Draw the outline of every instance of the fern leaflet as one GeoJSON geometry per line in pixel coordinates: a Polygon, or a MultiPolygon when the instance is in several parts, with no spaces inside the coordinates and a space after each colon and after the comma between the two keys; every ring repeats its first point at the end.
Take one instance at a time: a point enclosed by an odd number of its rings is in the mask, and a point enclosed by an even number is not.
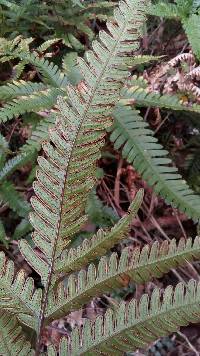
{"type": "Polygon", "coordinates": [[[159,194],[170,204],[179,209],[195,220],[198,220],[200,216],[200,198],[191,190],[178,172],[176,168],[168,165],[172,162],[167,156],[167,151],[158,143],[156,138],[153,135],[153,131],[149,129],[147,125],[137,111],[133,110],[128,107],[119,106],[114,113],[115,121],[113,126],[111,129],[112,133],[110,137],[116,149],[122,148],[122,155],[128,162],[133,163],[135,167],[142,176],[155,191],[155,192],[159,194]]]}
{"type": "Polygon", "coordinates": [[[0,100],[6,100],[22,96],[30,95],[37,91],[41,91],[47,88],[46,87],[43,83],[35,83],[21,80],[19,81],[13,81],[13,83],[9,83],[6,85],[0,86],[0,100]]]}
{"type": "MultiPolygon", "coordinates": [[[[200,318],[199,315],[200,293],[200,283],[197,284],[194,280],[190,280],[186,285],[179,283],[174,290],[171,286],[167,287],[164,292],[161,301],[161,290],[155,288],[150,298],[145,293],[141,298],[138,304],[135,298],[128,303],[120,302],[116,312],[109,308],[104,316],[98,316],[94,322],[86,320],[81,331],[76,328],[72,331],[70,344],[66,338],[61,339],[59,356],[70,354],[74,356],[82,355],[93,356],[94,354],[113,355],[117,355],[121,356],[124,352],[133,351],[139,348],[145,347],[151,342],[157,339],[158,337],[167,335],[175,331],[179,330],[180,326],[188,325],[191,322],[198,322],[200,318]]],[[[49,346],[48,352],[48,356],[56,356],[57,352],[53,346],[49,346]]]]}
{"type": "Polygon", "coordinates": [[[200,15],[192,14],[189,18],[182,21],[183,27],[194,52],[198,59],[200,59],[200,15]]]}
{"type": "Polygon", "coordinates": [[[130,228],[131,222],[137,213],[140,206],[142,202],[143,196],[143,190],[137,192],[137,194],[129,209],[128,214],[121,218],[115,226],[109,231],[105,231],[101,229],[96,232],[98,233],[90,239],[85,239],[81,245],[75,249],[73,248],[68,251],[66,251],[61,255],[61,259],[57,261],[56,270],[59,272],[70,272],[75,271],[80,269],[89,262],[95,259],[100,257],[110,248],[128,235],[130,228]]]}
{"type": "Polygon", "coordinates": [[[30,205],[17,191],[12,183],[8,181],[2,183],[0,187],[0,197],[4,202],[8,203],[9,207],[14,211],[20,216],[22,217],[26,217],[30,211],[30,205]]]}
{"type": "Polygon", "coordinates": [[[182,103],[178,96],[177,97],[174,93],[173,95],[163,94],[162,95],[154,92],[150,92],[146,89],[136,86],[130,87],[132,88],[122,90],[122,98],[120,102],[125,105],[130,105],[133,100],[137,106],[154,107],[156,107],[180,111],[185,111],[194,112],[200,114],[200,105],[194,104],[190,105],[186,105],[182,103]]]}
{"type": "Polygon", "coordinates": [[[68,276],[67,285],[62,282],[59,283],[56,294],[52,291],[49,297],[46,318],[50,321],[55,320],[65,313],[70,312],[79,308],[84,304],[88,302],[91,298],[113,290],[122,287],[124,282],[130,280],[136,283],[143,283],[155,277],[160,278],[163,274],[168,272],[171,268],[181,266],[188,260],[198,259],[200,255],[200,239],[198,236],[192,245],[192,239],[185,240],[181,239],[177,247],[174,239],[169,243],[165,240],[160,246],[157,241],[150,248],[147,244],[141,251],[137,248],[130,252],[128,248],[123,249],[119,260],[115,252],[109,258],[105,256],[102,257],[96,268],[94,264],[89,264],[87,271],[83,270],[79,272],[77,278],[74,273],[68,276]]]}
{"type": "Polygon", "coordinates": [[[3,167],[0,172],[0,184],[18,168],[30,161],[34,156],[34,152],[24,152],[8,160],[3,167]]]}
{"type": "Polygon", "coordinates": [[[50,88],[43,91],[37,92],[32,94],[28,96],[24,96],[20,98],[13,99],[13,100],[4,105],[4,107],[0,109],[0,123],[5,122],[14,118],[27,112],[35,111],[39,111],[43,109],[51,108],[55,105],[58,95],[62,95],[62,91],[59,89],[54,88],[50,88]]]}
{"type": "Polygon", "coordinates": [[[1,310],[0,315],[0,351],[2,355],[11,356],[19,356],[17,355],[26,356],[34,356],[35,352],[31,349],[31,345],[30,342],[26,341],[26,339],[23,333],[22,334],[22,329],[18,322],[16,318],[9,313],[2,311],[1,310]]]}
{"type": "Polygon", "coordinates": [[[5,256],[2,251],[0,254],[0,308],[11,312],[17,316],[23,323],[36,330],[37,330],[39,313],[41,302],[41,289],[34,290],[34,282],[32,278],[26,278],[26,274],[25,271],[21,270],[18,272],[16,277],[14,279],[14,263],[11,261],[7,261],[5,256]]]}

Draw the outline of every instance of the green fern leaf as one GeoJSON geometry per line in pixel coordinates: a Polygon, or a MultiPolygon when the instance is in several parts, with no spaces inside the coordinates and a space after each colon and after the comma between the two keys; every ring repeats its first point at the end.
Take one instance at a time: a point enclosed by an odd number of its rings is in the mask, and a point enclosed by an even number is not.
{"type": "MultiPolygon", "coordinates": [[[[131,78],[131,80],[130,84],[132,87],[136,87],[140,88],[147,89],[148,85],[148,81],[142,76],[133,75],[131,78]]],[[[125,88],[122,89],[125,90],[125,88]]]]}
{"type": "Polygon", "coordinates": [[[149,129],[147,124],[142,118],[136,110],[133,110],[128,107],[119,106],[114,113],[115,121],[111,130],[112,132],[110,139],[113,142],[116,149],[122,148],[122,155],[129,162],[134,164],[134,166],[142,176],[155,191],[157,193],[161,195],[166,201],[179,209],[195,220],[199,220],[200,216],[200,198],[189,188],[187,184],[182,178],[175,167],[169,166],[171,164],[171,160],[166,157],[167,153],[160,144],[158,144],[157,139],[153,137],[154,133],[149,129]]]}
{"type": "Polygon", "coordinates": [[[30,161],[34,156],[34,152],[24,152],[15,157],[8,160],[2,168],[0,172],[0,184],[18,168],[30,161]]]}
{"type": "Polygon", "coordinates": [[[70,272],[81,269],[85,265],[95,259],[100,257],[110,248],[128,235],[130,228],[131,222],[137,213],[139,209],[142,202],[143,196],[143,192],[141,189],[137,194],[129,209],[128,214],[121,218],[115,226],[109,231],[105,231],[101,229],[90,239],[85,239],[79,247],[75,249],[73,248],[68,251],[66,251],[61,255],[61,259],[57,261],[55,269],[59,272],[70,272]]]}
{"type": "Polygon", "coordinates": [[[34,356],[35,354],[34,350],[31,349],[31,344],[26,339],[22,331],[22,327],[19,324],[16,318],[9,313],[4,311],[0,311],[0,351],[1,355],[10,356],[34,356]]]}
{"type": "Polygon", "coordinates": [[[200,258],[200,239],[198,236],[192,245],[192,239],[185,240],[181,239],[177,247],[175,239],[169,243],[165,240],[160,246],[157,241],[150,248],[147,244],[141,251],[137,248],[130,252],[128,248],[123,249],[119,260],[115,252],[109,257],[102,257],[97,267],[92,264],[89,265],[87,271],[81,270],[78,275],[72,274],[68,277],[67,284],[62,282],[58,286],[56,294],[52,291],[49,297],[47,313],[46,317],[50,321],[58,318],[62,315],[79,308],[93,297],[99,296],[106,292],[122,287],[124,279],[132,281],[139,284],[148,281],[154,277],[160,278],[172,268],[182,265],[187,261],[200,258]]]}
{"type": "Polygon", "coordinates": [[[42,43],[42,46],[41,44],[38,48],[37,46],[37,51],[42,53],[46,51],[47,49],[61,40],[61,38],[54,38],[49,40],[48,40],[42,43]]]}
{"type": "MultiPolygon", "coordinates": [[[[73,234],[79,231],[80,227],[87,218],[83,216],[88,192],[94,186],[96,161],[100,156],[100,148],[103,144],[105,135],[104,126],[112,124],[107,120],[108,114],[112,112],[113,105],[118,99],[119,91],[127,76],[127,71],[116,70],[122,62],[124,57],[139,45],[137,40],[140,35],[138,22],[135,26],[134,16],[138,17],[140,23],[143,19],[144,2],[128,0],[121,3],[120,8],[115,15],[117,25],[107,24],[112,35],[100,31],[100,42],[94,41],[93,45],[96,55],[92,52],[87,52],[88,64],[79,58],[79,64],[87,85],[87,91],[79,92],[70,86],[68,88],[68,94],[73,110],[60,98],[59,106],[61,113],[56,127],[50,131],[50,137],[56,149],[49,143],[44,144],[44,150],[50,159],[39,158],[40,170],[38,174],[39,181],[34,186],[37,197],[33,199],[32,203],[35,213],[31,215],[31,221],[36,230],[34,240],[39,249],[44,245],[44,235],[49,243],[45,242],[46,249],[45,254],[48,260],[52,258],[52,252],[57,250],[54,258],[59,256],[73,234]],[[136,33],[132,35],[128,34],[136,27],[136,33]],[[71,157],[70,165],[67,160],[71,157]],[[59,226],[58,232],[54,227],[59,226]],[[67,129],[70,134],[65,133],[67,129]]],[[[48,263],[45,269],[38,269],[37,256],[26,242],[20,242],[22,252],[37,271],[47,277],[48,263]]],[[[47,283],[42,276],[43,284],[47,283]]]]}
{"type": "Polygon", "coordinates": [[[152,61],[156,61],[164,57],[165,56],[160,56],[142,55],[138,55],[132,58],[127,58],[124,62],[123,66],[127,68],[128,67],[135,67],[141,65],[146,64],[152,61]]]}
{"type": "Polygon", "coordinates": [[[193,14],[187,19],[183,21],[182,20],[183,27],[185,31],[189,41],[192,47],[194,53],[199,60],[200,58],[200,15],[193,14]]]}
{"type": "Polygon", "coordinates": [[[28,153],[34,151],[40,151],[43,142],[49,139],[49,129],[53,127],[55,123],[55,117],[56,116],[51,113],[49,114],[48,114],[47,118],[42,118],[34,128],[30,136],[24,145],[20,148],[20,152],[24,153],[28,153]]]}
{"type": "Polygon", "coordinates": [[[163,2],[161,1],[154,5],[150,5],[147,11],[149,15],[153,15],[159,17],[175,18],[179,18],[180,17],[180,13],[178,8],[177,5],[167,2],[163,2]]]}
{"type": "Polygon", "coordinates": [[[16,227],[12,237],[13,239],[17,240],[26,235],[31,231],[32,231],[32,227],[28,219],[26,218],[25,218],[20,221],[20,222],[16,227]]]}
{"type": "Polygon", "coordinates": [[[33,163],[36,159],[37,153],[41,148],[42,143],[46,140],[48,139],[49,135],[48,129],[52,127],[55,123],[55,119],[54,115],[50,114],[47,118],[43,119],[41,119],[32,132],[31,136],[30,137],[27,141],[20,149],[20,153],[15,157],[7,161],[2,168],[0,172],[0,183],[1,183],[12,174],[15,170],[32,161],[33,163]]]}
{"type": "MultiPolygon", "coordinates": [[[[150,299],[146,293],[142,296],[138,304],[134,298],[129,303],[121,302],[119,305],[116,312],[109,308],[104,316],[98,316],[94,322],[86,320],[81,331],[76,328],[72,331],[70,344],[66,338],[61,339],[60,346],[60,356],[69,354],[74,356],[82,355],[93,356],[94,354],[113,355],[122,355],[127,351],[134,351],[139,348],[143,348],[153,341],[155,341],[158,337],[167,335],[178,330],[182,326],[188,325],[191,322],[198,322],[200,319],[199,313],[200,295],[200,284],[191,279],[186,285],[179,283],[174,290],[171,286],[167,287],[163,293],[158,289],[154,289],[150,299]]],[[[57,356],[55,348],[50,346],[48,351],[48,356],[57,356]]]]}
{"type": "Polygon", "coordinates": [[[29,212],[30,212],[30,204],[16,191],[15,187],[11,182],[7,181],[8,182],[3,182],[0,187],[0,197],[4,202],[8,203],[9,207],[14,211],[20,216],[23,217],[27,217],[29,212]]]}
{"type": "Polygon", "coordinates": [[[38,181],[33,185],[36,195],[31,201],[34,211],[31,215],[31,223],[35,230],[33,237],[34,242],[38,250],[33,248],[23,240],[20,241],[20,250],[28,262],[40,275],[45,288],[39,323],[37,350],[38,350],[41,337],[41,331],[44,323],[49,293],[57,278],[55,268],[55,263],[69,242],[78,231],[87,218],[84,214],[88,193],[94,185],[95,181],[96,162],[100,155],[100,150],[104,143],[105,128],[111,125],[112,121],[108,119],[119,97],[119,93],[128,75],[128,71],[119,69],[125,57],[130,56],[138,47],[141,34],[141,26],[145,17],[144,13],[146,0],[127,0],[121,2],[114,16],[114,22],[107,23],[109,32],[101,31],[99,35],[100,41],[94,41],[92,45],[93,50],[86,53],[87,63],[80,57],[79,67],[85,81],[85,88],[77,89],[68,85],[67,92],[70,105],[61,98],[58,104],[60,110],[55,127],[50,130],[50,142],[44,143],[43,147],[47,158],[39,157],[38,162],[40,167],[37,175],[38,181]],[[41,253],[45,254],[41,263],[41,253]]]}
{"type": "Polygon", "coordinates": [[[13,83],[9,83],[6,85],[0,86],[0,100],[6,100],[14,98],[21,96],[24,96],[33,94],[34,92],[41,91],[46,89],[46,86],[42,83],[35,83],[21,80],[19,81],[13,81],[13,83]]]}
{"type": "Polygon", "coordinates": [[[56,88],[66,88],[66,87],[69,83],[67,78],[65,74],[60,71],[57,65],[54,64],[43,58],[40,58],[37,54],[33,53],[29,53],[24,51],[22,52],[17,52],[16,50],[16,57],[22,58],[21,59],[21,60],[28,62],[35,66],[38,70],[43,76],[48,84],[52,85],[56,88]]]}
{"type": "MultiPolygon", "coordinates": [[[[23,68],[25,64],[29,63],[36,67],[36,68],[42,75],[47,83],[57,88],[65,88],[68,83],[68,80],[65,74],[60,71],[57,65],[54,64],[43,58],[40,58],[37,53],[30,53],[29,45],[33,40],[33,38],[27,38],[25,39],[18,35],[14,40],[8,40],[4,38],[1,39],[0,52],[0,62],[4,62],[19,58],[21,59],[22,63],[19,63],[18,65],[23,68]]],[[[45,42],[44,45],[44,50],[49,43],[45,42]]],[[[41,49],[42,46],[38,48],[41,49]]]]}
{"type": "Polygon", "coordinates": [[[7,249],[8,247],[8,240],[6,238],[6,234],[5,230],[4,225],[1,219],[0,220],[0,242],[4,244],[7,249]]]}
{"type": "Polygon", "coordinates": [[[175,3],[177,4],[172,4],[168,2],[163,2],[161,1],[154,5],[149,7],[148,14],[160,17],[172,18],[176,18],[181,20],[184,29],[194,52],[198,59],[200,59],[200,15],[195,14],[196,6],[193,0],[180,0],[175,3]]]}
{"type": "Polygon", "coordinates": [[[178,96],[177,97],[174,93],[173,95],[163,94],[162,95],[154,92],[150,92],[146,89],[136,86],[130,87],[132,88],[122,90],[122,98],[120,102],[125,105],[129,105],[134,101],[136,105],[136,106],[155,107],[180,111],[185,111],[194,112],[200,114],[200,105],[194,104],[190,105],[186,105],[182,103],[178,96]]]}
{"type": "Polygon", "coordinates": [[[60,89],[52,88],[51,89],[47,89],[43,91],[37,92],[28,96],[27,96],[20,98],[14,99],[10,102],[4,105],[4,107],[0,109],[0,123],[5,122],[25,113],[34,111],[35,112],[39,111],[43,109],[51,108],[55,105],[58,95],[60,95],[64,94],[60,89]]]}
{"type": "Polygon", "coordinates": [[[41,289],[34,290],[34,282],[32,278],[26,278],[26,274],[25,271],[21,270],[17,273],[16,277],[14,279],[14,263],[11,261],[7,261],[5,256],[3,252],[0,252],[0,308],[11,312],[17,316],[22,322],[32,328],[37,330],[37,320],[39,316],[39,312],[41,303],[41,289]]]}
{"type": "Polygon", "coordinates": [[[119,220],[119,217],[115,211],[110,207],[104,204],[97,195],[96,193],[96,189],[94,189],[89,193],[88,197],[86,209],[86,213],[88,216],[89,221],[96,226],[100,228],[104,228],[112,226],[119,220]]]}
{"type": "Polygon", "coordinates": [[[3,165],[4,165],[6,158],[7,155],[9,151],[8,147],[8,143],[3,135],[0,134],[0,168],[1,170],[3,165]]]}
{"type": "Polygon", "coordinates": [[[0,0],[0,4],[6,6],[14,11],[19,11],[20,8],[21,7],[16,4],[10,1],[6,0],[0,0]]]}

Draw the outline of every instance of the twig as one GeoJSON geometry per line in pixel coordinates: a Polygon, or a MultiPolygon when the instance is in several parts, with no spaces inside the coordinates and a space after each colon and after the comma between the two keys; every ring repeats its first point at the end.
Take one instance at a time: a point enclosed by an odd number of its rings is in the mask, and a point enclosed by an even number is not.
{"type": "Polygon", "coordinates": [[[120,200],[120,179],[122,171],[123,159],[120,159],[118,163],[117,173],[116,176],[114,188],[114,197],[115,203],[116,203],[118,207],[120,203],[119,198],[120,200]]]}
{"type": "Polygon", "coordinates": [[[179,331],[176,333],[185,340],[190,348],[195,354],[195,355],[199,356],[200,354],[196,349],[191,343],[185,334],[184,334],[179,331]]]}
{"type": "Polygon", "coordinates": [[[183,234],[185,238],[186,240],[187,238],[187,236],[182,224],[182,223],[178,215],[176,210],[173,208],[174,215],[176,218],[180,227],[183,234]]]}
{"type": "Polygon", "coordinates": [[[165,117],[160,123],[157,127],[154,132],[154,137],[156,135],[162,126],[166,121],[169,117],[169,115],[168,113],[165,117]]]}

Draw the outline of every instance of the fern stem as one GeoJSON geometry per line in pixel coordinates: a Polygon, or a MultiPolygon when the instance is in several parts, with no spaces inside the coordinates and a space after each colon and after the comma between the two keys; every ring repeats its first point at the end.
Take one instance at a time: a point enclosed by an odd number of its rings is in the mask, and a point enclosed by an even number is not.
{"type": "MultiPolygon", "coordinates": [[[[36,356],[40,356],[40,349],[42,332],[44,324],[45,317],[45,313],[47,305],[49,292],[53,271],[55,260],[55,258],[57,243],[59,236],[59,232],[61,224],[61,217],[58,222],[57,233],[57,237],[55,240],[52,253],[52,257],[48,275],[48,278],[46,286],[44,295],[42,301],[41,310],[39,320],[38,336],[36,346],[36,356]]],[[[66,169],[64,180],[64,182],[61,195],[62,195],[61,205],[60,210],[60,217],[62,216],[63,208],[63,204],[65,188],[67,180],[66,179],[68,171],[66,169]]]]}

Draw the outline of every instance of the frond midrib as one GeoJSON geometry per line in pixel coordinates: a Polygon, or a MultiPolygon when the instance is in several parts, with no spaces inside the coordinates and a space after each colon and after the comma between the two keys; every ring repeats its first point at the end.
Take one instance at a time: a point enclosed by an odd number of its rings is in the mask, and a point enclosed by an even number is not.
{"type": "MultiPolygon", "coordinates": [[[[110,49],[108,58],[102,67],[102,69],[98,79],[97,80],[93,92],[83,113],[74,139],[69,156],[68,165],[65,171],[65,174],[63,180],[64,182],[61,194],[60,205],[60,215],[59,217],[57,231],[52,250],[52,256],[48,276],[44,298],[43,307],[40,314],[40,321],[44,320],[44,316],[46,308],[49,290],[55,262],[56,248],[60,233],[61,223],[62,219],[62,215],[64,204],[63,205],[65,189],[67,182],[67,178],[70,167],[70,161],[73,155],[76,141],[81,130],[83,122],[86,118],[91,105],[95,97],[96,92],[110,62],[116,54],[116,50],[120,41],[126,30],[128,22],[128,19],[124,24],[123,29],[120,33],[118,40],[114,42],[113,50],[110,49]]],[[[39,333],[41,333],[41,327],[39,333]]]]}
{"type": "MultiPolygon", "coordinates": [[[[61,205],[60,218],[58,224],[57,237],[55,240],[55,244],[56,244],[59,237],[59,233],[62,214],[64,196],[65,188],[67,181],[68,172],[70,168],[70,162],[72,158],[77,138],[80,132],[82,127],[82,123],[83,123],[87,116],[87,114],[93,101],[97,90],[105,72],[110,61],[113,57],[113,53],[114,52],[110,51],[110,55],[108,59],[103,67],[95,86],[93,94],[92,94],[90,99],[82,116],[82,118],[78,128],[76,134],[74,141],[72,145],[71,151],[69,156],[68,165],[65,171],[64,180],[63,178],[64,183],[63,188],[61,195],[61,199],[60,207],[61,205]]],[[[123,31],[120,35],[118,41],[116,41],[113,50],[116,50],[118,43],[119,45],[120,40],[126,29],[127,24],[125,24],[124,27],[123,31]]],[[[53,270],[53,265],[52,268],[53,270]]]]}

